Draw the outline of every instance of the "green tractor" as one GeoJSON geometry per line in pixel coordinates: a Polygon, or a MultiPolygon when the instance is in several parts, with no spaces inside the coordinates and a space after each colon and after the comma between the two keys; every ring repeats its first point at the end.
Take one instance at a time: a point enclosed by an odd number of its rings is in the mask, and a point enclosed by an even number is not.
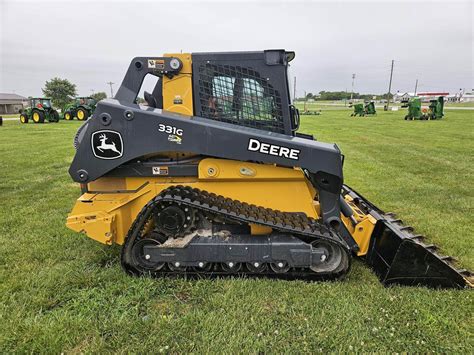
{"type": "Polygon", "coordinates": [[[76,97],[73,103],[66,106],[64,110],[64,120],[71,120],[75,117],[80,121],[86,120],[91,116],[94,111],[96,106],[96,102],[93,98],[89,97],[76,97]]]}
{"type": "Polygon", "coordinates": [[[59,113],[52,107],[51,103],[51,99],[47,98],[31,98],[29,107],[25,109],[20,110],[20,123],[28,123],[29,120],[31,120],[35,123],[44,123],[46,120],[50,122],[59,122],[59,113]]]}

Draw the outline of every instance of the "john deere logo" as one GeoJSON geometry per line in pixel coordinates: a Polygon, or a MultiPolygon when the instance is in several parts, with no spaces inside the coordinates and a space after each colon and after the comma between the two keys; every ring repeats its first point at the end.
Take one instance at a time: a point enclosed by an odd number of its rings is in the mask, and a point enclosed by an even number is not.
{"type": "Polygon", "coordinates": [[[114,131],[106,130],[103,130],[92,133],[91,143],[94,156],[101,159],[116,159],[122,157],[123,153],[123,142],[120,133],[114,131]]]}

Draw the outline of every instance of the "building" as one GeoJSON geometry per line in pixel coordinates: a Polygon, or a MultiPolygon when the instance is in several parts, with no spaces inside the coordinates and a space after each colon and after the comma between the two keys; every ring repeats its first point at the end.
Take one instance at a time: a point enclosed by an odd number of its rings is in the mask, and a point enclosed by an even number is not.
{"type": "Polygon", "coordinates": [[[436,99],[441,96],[442,96],[446,99],[449,95],[449,93],[447,92],[418,92],[417,95],[421,100],[423,102],[428,102],[431,100],[436,99]]]}
{"type": "Polygon", "coordinates": [[[411,98],[415,97],[415,93],[405,92],[406,93],[397,92],[397,93],[393,95],[393,101],[395,102],[399,102],[405,100],[407,100],[411,98]]]}
{"type": "Polygon", "coordinates": [[[474,102],[474,92],[470,92],[472,93],[463,93],[461,97],[460,98],[460,102],[474,102]]]}
{"type": "Polygon", "coordinates": [[[0,93],[0,114],[15,114],[19,113],[19,110],[23,108],[27,103],[28,99],[22,96],[16,94],[4,93],[0,93]]]}

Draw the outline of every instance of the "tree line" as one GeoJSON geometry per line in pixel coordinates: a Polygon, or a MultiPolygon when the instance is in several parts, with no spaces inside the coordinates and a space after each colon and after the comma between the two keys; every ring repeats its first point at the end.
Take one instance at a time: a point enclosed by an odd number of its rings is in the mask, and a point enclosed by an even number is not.
{"type": "MultiPolygon", "coordinates": [[[[351,93],[344,91],[320,91],[318,95],[311,93],[307,93],[305,97],[297,98],[296,101],[313,100],[331,100],[335,101],[340,100],[349,100],[351,97],[351,93]]],[[[378,99],[387,99],[389,95],[391,100],[393,98],[393,94],[361,94],[355,91],[352,95],[353,99],[357,99],[370,100],[374,97],[378,99]]]]}
{"type": "MultiPolygon", "coordinates": [[[[76,84],[71,83],[69,80],[56,77],[50,80],[45,82],[44,88],[42,90],[44,96],[51,99],[53,106],[60,108],[64,108],[68,104],[73,101],[77,94],[76,84]]],[[[99,101],[108,97],[105,92],[98,92],[88,96],[93,98],[95,101],[99,101]]]]}

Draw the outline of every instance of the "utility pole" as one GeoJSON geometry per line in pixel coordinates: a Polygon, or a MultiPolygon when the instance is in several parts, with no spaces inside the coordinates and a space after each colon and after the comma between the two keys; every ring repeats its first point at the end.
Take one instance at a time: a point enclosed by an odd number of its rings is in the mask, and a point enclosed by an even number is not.
{"type": "Polygon", "coordinates": [[[115,83],[111,82],[107,82],[108,85],[110,85],[111,97],[112,98],[114,97],[113,88],[113,84],[115,83]]]}
{"type": "Polygon", "coordinates": [[[414,93],[415,97],[417,93],[418,79],[416,79],[415,89],[414,93]]]}
{"type": "Polygon", "coordinates": [[[387,100],[386,111],[388,111],[390,102],[391,86],[392,82],[393,70],[394,64],[394,60],[392,60],[391,67],[391,72],[390,76],[389,87],[388,91],[387,100]]]}
{"type": "Polygon", "coordinates": [[[294,85],[293,96],[293,100],[297,101],[296,100],[296,76],[294,76],[294,85]]]}
{"type": "Polygon", "coordinates": [[[353,98],[354,88],[354,82],[356,74],[352,74],[352,89],[350,101],[352,102],[353,98]]]}
{"type": "Polygon", "coordinates": [[[305,98],[304,99],[304,111],[302,112],[306,112],[306,110],[307,96],[306,91],[304,91],[305,98]]]}

